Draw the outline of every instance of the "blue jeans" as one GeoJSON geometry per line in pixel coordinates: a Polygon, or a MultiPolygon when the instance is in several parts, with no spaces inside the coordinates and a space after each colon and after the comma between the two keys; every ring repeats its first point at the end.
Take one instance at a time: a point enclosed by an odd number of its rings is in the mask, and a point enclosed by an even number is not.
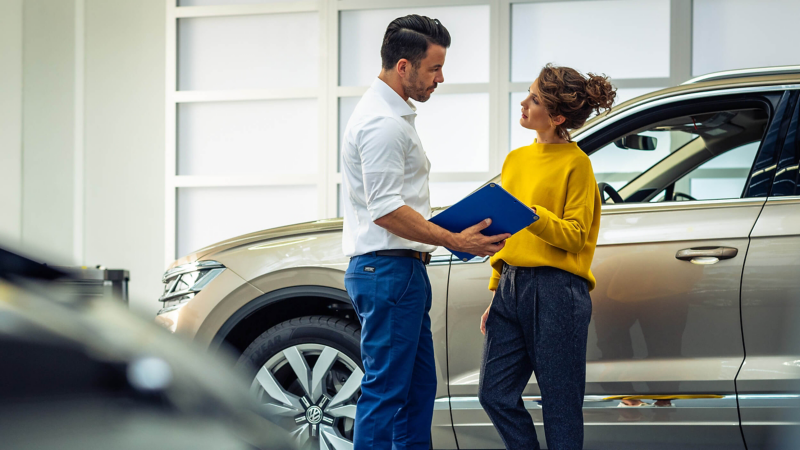
{"type": "Polygon", "coordinates": [[[354,434],[354,450],[429,449],[431,423],[437,383],[429,311],[431,307],[431,288],[424,263],[411,257],[377,256],[371,253],[352,258],[345,275],[345,285],[361,324],[361,354],[365,373],[357,406],[354,434]]]}
{"type": "Polygon", "coordinates": [[[587,337],[592,308],[587,281],[581,277],[553,267],[517,267],[505,265],[487,320],[484,350],[480,376],[479,400],[498,431],[507,449],[540,449],[531,416],[525,408],[521,396],[534,371],[542,399],[542,408],[547,446],[550,450],[581,449],[583,445],[583,418],[582,407],[585,389],[587,337]]]}

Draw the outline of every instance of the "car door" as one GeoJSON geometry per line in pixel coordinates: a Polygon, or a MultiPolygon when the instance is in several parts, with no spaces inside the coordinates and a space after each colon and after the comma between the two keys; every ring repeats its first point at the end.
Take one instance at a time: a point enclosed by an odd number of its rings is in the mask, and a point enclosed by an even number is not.
{"type": "MultiPolygon", "coordinates": [[[[760,166],[775,175],[769,198],[753,230],[742,282],[742,323],[746,359],[736,381],[743,435],[749,450],[783,448],[797,448],[800,437],[798,426],[800,420],[800,329],[797,325],[800,320],[800,210],[800,180],[797,175],[800,162],[800,100],[788,125],[778,162],[767,157],[760,166]]],[[[762,188],[759,193],[765,195],[766,191],[762,188]]]]}
{"type": "MultiPolygon", "coordinates": [[[[585,408],[585,448],[644,448],[681,446],[695,448],[744,448],[739,427],[734,380],[744,357],[739,308],[740,283],[749,236],[766,199],[742,196],[742,190],[756,153],[766,153],[774,144],[764,132],[782,96],[728,97],[718,93],[711,98],[677,98],[654,103],[586,137],[579,136],[579,146],[591,154],[597,180],[619,185],[624,199],[637,198],[640,202],[604,205],[598,244],[592,268],[599,283],[592,294],[593,315],[589,330],[585,408]],[[648,129],[648,125],[667,123],[680,117],[707,117],[715,121],[714,111],[757,106],[764,109],[763,127],[740,136],[755,141],[736,149],[740,158],[750,148],[750,160],[745,167],[717,168],[713,147],[704,145],[679,127],[698,126],[695,121],[648,129]],[[698,173],[724,175],[713,179],[718,186],[726,174],[734,174],[740,185],[722,183],[728,195],[685,201],[657,201],[661,192],[673,193],[681,184],[709,188],[698,173]],[[658,138],[668,146],[659,157],[641,155],[603,159],[603,155],[619,153],[612,142],[633,132],[658,138]],[[603,165],[612,168],[610,172],[598,172],[603,165]],[[639,159],[640,168],[628,162],[639,159]]],[[[452,262],[448,296],[448,359],[450,400],[455,433],[460,448],[503,448],[502,442],[477,399],[480,359],[484,340],[478,328],[479,319],[492,297],[487,288],[490,271],[488,261],[478,259],[468,262],[452,262]]],[[[533,376],[522,397],[534,420],[541,445],[545,444],[538,386],[533,376]]]]}

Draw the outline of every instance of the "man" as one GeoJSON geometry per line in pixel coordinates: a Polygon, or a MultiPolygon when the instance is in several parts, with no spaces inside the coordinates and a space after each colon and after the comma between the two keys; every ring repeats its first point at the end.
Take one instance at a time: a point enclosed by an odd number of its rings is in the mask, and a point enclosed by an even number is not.
{"type": "Polygon", "coordinates": [[[361,349],[365,375],[362,381],[362,393],[357,406],[354,435],[355,450],[428,449],[433,405],[436,389],[436,378],[430,322],[431,290],[425,267],[437,245],[481,256],[493,255],[503,247],[508,234],[486,237],[479,232],[491,223],[488,219],[460,233],[452,233],[428,222],[431,213],[428,184],[430,164],[414,127],[415,110],[408,98],[424,103],[444,79],[442,69],[451,38],[447,29],[436,20],[415,15],[395,19],[387,28],[381,49],[382,69],[379,76],[361,99],[349,121],[343,137],[342,156],[344,219],[343,250],[351,260],[345,276],[345,285],[361,322],[361,349]]]}

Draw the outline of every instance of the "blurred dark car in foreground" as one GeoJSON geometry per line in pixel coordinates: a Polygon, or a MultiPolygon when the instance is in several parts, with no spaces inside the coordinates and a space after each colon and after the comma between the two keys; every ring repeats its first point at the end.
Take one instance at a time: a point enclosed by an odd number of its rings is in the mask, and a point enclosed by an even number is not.
{"type": "Polygon", "coordinates": [[[245,384],[231,371],[229,362],[203,353],[151,323],[129,313],[121,303],[107,297],[81,294],[64,273],[0,249],[0,406],[0,449],[220,449],[287,448],[285,434],[262,416],[249,398],[245,384]]]}

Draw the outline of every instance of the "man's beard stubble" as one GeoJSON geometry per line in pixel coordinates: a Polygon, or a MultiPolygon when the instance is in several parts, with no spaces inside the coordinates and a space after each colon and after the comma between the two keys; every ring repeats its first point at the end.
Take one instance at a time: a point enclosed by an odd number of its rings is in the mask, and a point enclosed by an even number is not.
{"type": "Polygon", "coordinates": [[[437,83],[431,86],[421,86],[418,79],[418,69],[412,69],[412,71],[407,84],[402,85],[405,95],[419,102],[426,102],[430,97],[431,93],[428,89],[436,87],[437,83]]]}

